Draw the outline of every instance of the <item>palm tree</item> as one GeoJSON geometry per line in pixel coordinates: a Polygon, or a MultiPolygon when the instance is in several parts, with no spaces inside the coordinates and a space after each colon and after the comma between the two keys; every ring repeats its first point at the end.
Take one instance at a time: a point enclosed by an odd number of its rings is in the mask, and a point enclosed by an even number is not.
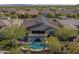
{"type": "Polygon", "coordinates": [[[5,30],[2,31],[3,35],[4,35],[5,39],[7,39],[8,42],[5,43],[8,44],[10,47],[12,44],[12,47],[15,47],[13,48],[18,47],[16,41],[17,43],[17,39],[20,37],[24,37],[26,34],[26,29],[22,26],[13,26],[11,27],[6,27],[5,30]],[[8,39],[9,38],[11,39],[8,39]]]}

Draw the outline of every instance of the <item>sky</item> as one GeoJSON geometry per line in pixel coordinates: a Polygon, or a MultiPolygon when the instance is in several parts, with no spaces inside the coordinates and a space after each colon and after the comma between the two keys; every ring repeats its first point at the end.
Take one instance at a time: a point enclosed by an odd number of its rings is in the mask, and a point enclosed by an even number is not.
{"type": "Polygon", "coordinates": [[[58,4],[56,5],[62,4],[66,5],[66,4],[70,5],[74,4],[72,5],[79,4],[79,0],[0,0],[0,4],[58,4]]]}

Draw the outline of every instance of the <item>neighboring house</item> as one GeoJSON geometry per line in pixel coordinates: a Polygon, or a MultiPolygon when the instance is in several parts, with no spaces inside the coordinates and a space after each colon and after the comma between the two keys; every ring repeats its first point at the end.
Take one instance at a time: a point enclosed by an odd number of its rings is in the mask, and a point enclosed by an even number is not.
{"type": "Polygon", "coordinates": [[[75,9],[75,13],[78,14],[79,14],[79,9],[75,9]]]}
{"type": "Polygon", "coordinates": [[[3,31],[6,26],[6,24],[2,21],[0,19],[0,31],[1,33],[2,29],[3,31]]]}
{"type": "Polygon", "coordinates": [[[32,10],[26,12],[30,15],[39,15],[39,10],[34,9],[30,9],[32,10]]]}
{"type": "Polygon", "coordinates": [[[0,19],[0,29],[6,26],[6,24],[2,21],[0,19]]]}
{"type": "Polygon", "coordinates": [[[67,18],[66,19],[58,20],[59,23],[66,28],[70,28],[74,30],[79,30],[79,19],[67,18]]]}
{"type": "Polygon", "coordinates": [[[15,25],[20,26],[23,22],[23,20],[21,19],[12,19],[11,21],[10,19],[10,24],[13,25],[14,25],[17,26],[15,25]]]}
{"type": "Polygon", "coordinates": [[[25,14],[27,12],[24,10],[20,10],[16,11],[16,14],[25,14]]]}
{"type": "Polygon", "coordinates": [[[23,22],[23,20],[21,19],[12,19],[5,17],[4,18],[0,18],[0,27],[7,26],[12,26],[14,25],[17,26],[15,25],[20,26],[23,22]],[[5,25],[4,26],[4,24],[5,24],[5,25]]]}
{"type": "Polygon", "coordinates": [[[39,16],[33,19],[27,19],[23,21],[24,28],[25,27],[26,27],[29,33],[28,32],[28,37],[30,42],[39,41],[45,39],[47,36],[54,35],[55,30],[58,29],[58,25],[59,26],[57,22],[55,21],[49,20],[46,18],[42,16],[39,16]]]}
{"type": "Polygon", "coordinates": [[[75,9],[59,9],[54,12],[57,14],[75,14],[75,9]]]}
{"type": "Polygon", "coordinates": [[[44,9],[40,11],[41,14],[45,16],[49,14],[49,13],[54,14],[55,13],[52,9],[52,11],[49,9],[44,9]]]}
{"type": "Polygon", "coordinates": [[[7,26],[11,25],[10,20],[8,20],[2,19],[1,21],[7,26]]]}
{"type": "Polygon", "coordinates": [[[39,15],[39,10],[33,9],[30,10],[20,10],[16,11],[16,14],[21,15],[26,15],[24,14],[29,15],[32,17],[36,16],[35,17],[38,15],[39,15]]]}
{"type": "Polygon", "coordinates": [[[67,9],[67,11],[66,9],[64,13],[67,14],[75,14],[75,9],[67,9]]]}
{"type": "Polygon", "coordinates": [[[54,11],[56,12],[54,13],[58,14],[63,13],[64,15],[65,11],[64,9],[59,9],[54,11]]]}
{"type": "Polygon", "coordinates": [[[2,16],[4,17],[0,17],[1,20],[10,20],[11,18],[12,17],[8,17],[2,16]]]}
{"type": "Polygon", "coordinates": [[[1,17],[0,20],[0,29],[10,24],[9,22],[10,18],[8,17],[1,17]]]}

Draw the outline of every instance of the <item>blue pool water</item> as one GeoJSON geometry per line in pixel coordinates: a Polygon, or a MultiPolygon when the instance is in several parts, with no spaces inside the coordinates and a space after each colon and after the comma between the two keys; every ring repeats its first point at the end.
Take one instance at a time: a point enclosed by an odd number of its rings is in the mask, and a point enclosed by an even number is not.
{"type": "Polygon", "coordinates": [[[40,42],[35,42],[31,44],[30,43],[30,48],[37,49],[45,48],[44,47],[44,45],[40,42]]]}

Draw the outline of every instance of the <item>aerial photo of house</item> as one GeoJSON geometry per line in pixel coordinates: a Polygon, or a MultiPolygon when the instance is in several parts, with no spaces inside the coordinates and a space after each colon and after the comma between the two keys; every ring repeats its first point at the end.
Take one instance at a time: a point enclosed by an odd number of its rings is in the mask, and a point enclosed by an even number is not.
{"type": "Polygon", "coordinates": [[[8,5],[4,4],[2,5],[0,5],[0,54],[79,54],[79,5],[34,5],[18,4],[12,4],[8,5]]]}

